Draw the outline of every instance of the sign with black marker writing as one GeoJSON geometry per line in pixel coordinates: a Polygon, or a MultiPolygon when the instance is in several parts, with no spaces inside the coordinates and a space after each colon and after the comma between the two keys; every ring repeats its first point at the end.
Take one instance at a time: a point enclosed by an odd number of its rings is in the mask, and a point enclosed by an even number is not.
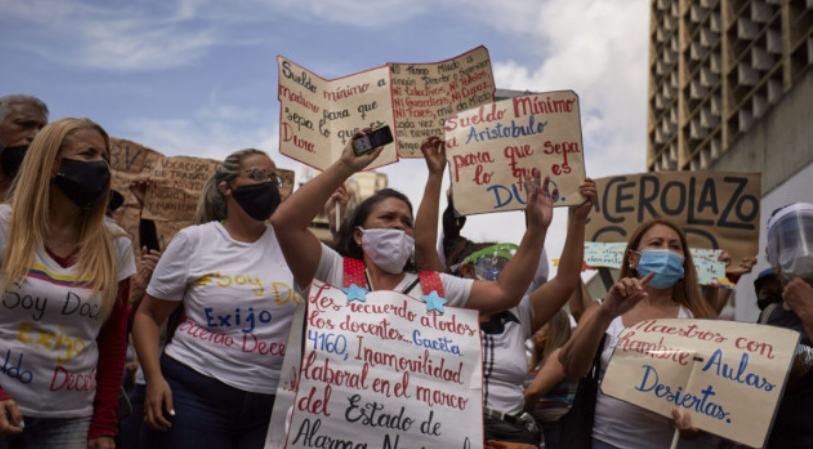
{"type": "Polygon", "coordinates": [[[691,415],[692,424],[700,429],[752,447],[763,447],[782,394],[790,365],[799,337],[798,332],[778,327],[728,321],[677,319],[642,320],[627,328],[617,337],[608,337],[615,348],[601,385],[603,393],[642,407],[670,418],[674,408],[691,415]]]}
{"type": "Polygon", "coordinates": [[[481,106],[449,117],[445,126],[446,154],[451,170],[451,182],[455,206],[458,212],[464,215],[524,209],[527,198],[526,184],[538,173],[543,177],[550,176],[552,190],[558,190],[555,206],[580,205],[584,200],[577,188],[585,176],[578,95],[571,91],[559,91],[511,98],[481,106]]]}
{"type": "Polygon", "coordinates": [[[626,242],[633,231],[643,223],[654,218],[662,217],[672,219],[683,229],[692,248],[723,249],[729,252],[732,262],[731,267],[736,269],[743,258],[758,254],[758,245],[760,209],[760,173],[739,173],[680,171],[613,176],[596,180],[598,192],[595,210],[588,220],[586,228],[586,240],[601,242],[626,242]]]}
{"type": "Polygon", "coordinates": [[[438,63],[389,63],[392,73],[392,95],[399,155],[406,158],[421,158],[420,145],[423,139],[435,135],[443,137],[445,120],[453,114],[494,101],[495,84],[488,50],[481,46],[458,56],[438,63]]]}
{"type": "Polygon", "coordinates": [[[477,311],[445,307],[444,313],[428,312],[426,303],[393,291],[367,292],[364,302],[353,300],[339,288],[314,280],[304,315],[304,333],[301,320],[295,320],[291,335],[299,337],[299,345],[289,341],[288,348],[302,347],[303,351],[287,351],[276,401],[287,401],[275,405],[265,449],[326,447],[381,448],[413,447],[440,448],[482,448],[482,364],[477,311]]]}

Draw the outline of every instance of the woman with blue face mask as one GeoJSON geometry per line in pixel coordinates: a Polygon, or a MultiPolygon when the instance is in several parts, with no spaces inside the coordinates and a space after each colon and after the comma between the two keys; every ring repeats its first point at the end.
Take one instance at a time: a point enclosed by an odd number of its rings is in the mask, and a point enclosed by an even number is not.
{"type": "MultiPolygon", "coordinates": [[[[656,219],[643,224],[632,234],[623,258],[619,281],[611,287],[602,303],[587,310],[581,320],[573,336],[560,352],[559,358],[568,376],[583,377],[591,370],[595,352],[601,351],[601,370],[599,379],[603,376],[621,332],[626,328],[644,320],[671,318],[714,318],[714,313],[700,295],[696,272],[684,233],[670,220],[656,219]],[[604,345],[598,347],[604,336],[604,345]]],[[[673,411],[674,422],[653,412],[605,395],[599,390],[596,400],[594,421],[592,428],[592,447],[596,449],[669,447],[676,427],[682,432],[678,448],[716,448],[714,438],[707,434],[700,434],[692,424],[688,414],[681,415],[677,410],[673,411]]]]}

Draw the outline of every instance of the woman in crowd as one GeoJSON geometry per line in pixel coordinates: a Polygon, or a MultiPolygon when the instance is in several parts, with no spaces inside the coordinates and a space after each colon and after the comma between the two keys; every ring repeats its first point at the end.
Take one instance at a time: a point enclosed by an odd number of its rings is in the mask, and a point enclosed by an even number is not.
{"type": "Polygon", "coordinates": [[[155,269],[144,299],[134,318],[134,341],[147,383],[143,418],[150,427],[140,439],[145,448],[263,448],[297,297],[291,287],[293,279],[280,250],[274,230],[266,222],[279,204],[282,179],[276,174],[276,166],[266,154],[258,150],[248,149],[231,154],[206,182],[198,204],[196,225],[181,230],[168,245],[155,269]],[[163,354],[159,356],[159,327],[175,309],[182,305],[185,314],[163,354]]]}
{"type": "MultiPolygon", "coordinates": [[[[362,261],[367,288],[371,290],[396,290],[412,296],[420,296],[421,288],[416,281],[417,276],[408,262],[413,252],[413,214],[410,202],[402,193],[389,189],[380,191],[360,204],[349,219],[342,226],[336,251],[321,244],[307,228],[330,195],[348,178],[371,163],[384,148],[379,147],[368,153],[356,157],[350,141],[339,159],[318,176],[303,186],[286,201],[272,218],[284,254],[293,272],[297,286],[304,289],[316,278],[337,286],[344,286],[344,256],[362,261]]],[[[475,308],[487,313],[499,312],[516,305],[531,282],[552,216],[552,203],[546,181],[541,188],[534,185],[527,201],[528,226],[520,247],[496,282],[467,280],[440,273],[440,277],[448,306],[475,308]]]]}
{"type": "MultiPolygon", "coordinates": [[[[519,304],[506,310],[491,314],[481,313],[480,317],[483,348],[483,371],[484,423],[486,439],[539,445],[541,436],[531,416],[523,412],[523,382],[527,373],[527,358],[525,352],[525,342],[553,316],[568,300],[579,282],[582,264],[585,223],[596,194],[595,184],[588,177],[580,186],[580,192],[586,200],[584,204],[572,209],[567,236],[557,276],[530,292],[522,292],[519,304]]],[[[429,137],[421,147],[430,173],[418,216],[418,225],[416,243],[416,257],[419,269],[441,266],[439,255],[435,248],[441,180],[446,164],[445,147],[440,137],[429,137]]],[[[454,251],[447,259],[455,274],[468,279],[499,281],[512,258],[517,245],[507,244],[477,244],[469,242],[462,251],[454,251]]],[[[458,234],[459,226],[449,233],[458,234]]]]}
{"type": "Polygon", "coordinates": [[[560,309],[548,322],[534,334],[532,355],[529,365],[530,369],[528,373],[524,395],[525,403],[525,411],[531,414],[543,430],[545,449],[559,449],[559,420],[569,409],[573,401],[577,384],[576,379],[568,378],[558,358],[561,348],[571,337],[571,325],[569,315],[564,309],[560,309]]]}
{"type": "MultiPolygon", "coordinates": [[[[580,321],[573,336],[560,352],[559,358],[568,376],[579,377],[585,376],[591,368],[595,352],[601,350],[601,378],[603,376],[621,332],[626,328],[644,320],[667,318],[712,318],[716,315],[700,295],[696,272],[684,234],[674,222],[664,219],[656,219],[643,224],[632,234],[623,258],[619,281],[613,285],[600,305],[588,309],[580,321]],[[598,346],[605,334],[604,346],[598,346]]],[[[673,424],[666,418],[644,409],[605,395],[598,391],[592,434],[593,448],[638,448],[669,447],[674,433],[673,424]]],[[[675,424],[681,431],[680,447],[714,447],[709,435],[700,435],[691,424],[690,416],[674,411],[675,424]]]]}
{"type": "Polygon", "coordinates": [[[110,180],[108,135],[100,126],[87,119],[65,118],[47,125],[32,142],[9,194],[9,205],[0,205],[0,243],[2,247],[0,335],[0,355],[6,358],[0,394],[0,447],[112,448],[117,429],[116,416],[117,398],[121,383],[126,345],[126,309],[130,287],[128,278],[135,273],[135,264],[130,242],[121,229],[104,223],[110,180]]]}

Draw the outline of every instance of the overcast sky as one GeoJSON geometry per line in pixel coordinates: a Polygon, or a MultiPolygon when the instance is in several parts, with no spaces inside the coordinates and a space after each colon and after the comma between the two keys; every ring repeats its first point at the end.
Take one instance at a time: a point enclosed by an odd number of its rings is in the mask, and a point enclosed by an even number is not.
{"type": "MultiPolygon", "coordinates": [[[[347,0],[97,0],[0,0],[0,94],[25,93],[39,96],[49,105],[52,120],[66,116],[86,116],[100,123],[113,136],[133,140],[168,155],[190,155],[220,159],[236,150],[253,146],[267,151],[279,166],[303,172],[297,163],[278,153],[279,104],[276,98],[277,76],[276,55],[280,54],[328,79],[393,62],[434,62],[449,58],[481,45],[488,47],[498,88],[538,91],[572,89],[580,96],[587,176],[596,177],[645,171],[649,2],[645,0],[347,0]]],[[[523,217],[517,212],[472,217],[463,233],[476,240],[520,241],[523,230],[523,217]]],[[[382,170],[389,175],[390,186],[405,192],[418,205],[427,173],[422,160],[404,160],[382,170]]],[[[546,245],[550,257],[559,258],[564,238],[564,211],[559,209],[546,245]]]]}

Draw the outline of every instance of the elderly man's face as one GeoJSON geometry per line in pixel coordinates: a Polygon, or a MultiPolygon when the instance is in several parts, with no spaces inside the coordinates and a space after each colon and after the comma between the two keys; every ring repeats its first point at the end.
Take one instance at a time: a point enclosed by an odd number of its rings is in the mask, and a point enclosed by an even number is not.
{"type": "Polygon", "coordinates": [[[26,103],[19,103],[11,105],[11,111],[7,117],[0,123],[0,141],[4,146],[9,147],[29,145],[33,140],[35,135],[46,125],[47,120],[42,110],[32,104],[26,103]]]}

